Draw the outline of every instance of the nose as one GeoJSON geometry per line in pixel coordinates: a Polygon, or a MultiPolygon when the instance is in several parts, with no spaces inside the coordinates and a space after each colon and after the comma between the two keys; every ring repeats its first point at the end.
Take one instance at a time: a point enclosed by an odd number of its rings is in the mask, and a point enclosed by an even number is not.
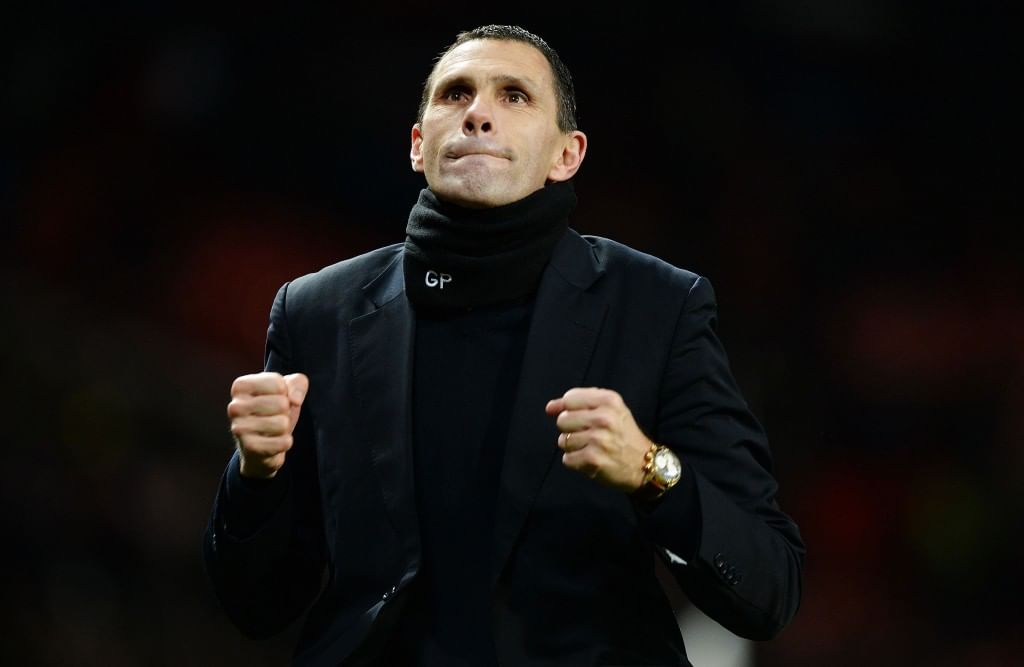
{"type": "Polygon", "coordinates": [[[483,96],[478,96],[467,109],[464,117],[463,130],[465,135],[485,134],[492,133],[495,129],[494,125],[493,110],[490,105],[484,100],[483,96]]]}

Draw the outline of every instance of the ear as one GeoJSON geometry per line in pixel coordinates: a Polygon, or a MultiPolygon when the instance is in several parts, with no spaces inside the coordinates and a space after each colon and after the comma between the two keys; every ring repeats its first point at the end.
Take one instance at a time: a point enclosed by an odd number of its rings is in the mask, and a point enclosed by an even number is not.
{"type": "Polygon", "coordinates": [[[587,139],[584,133],[578,130],[565,135],[561,147],[561,151],[555,156],[555,160],[547,177],[548,181],[560,182],[570,179],[579,169],[585,156],[587,145],[587,139]]]}
{"type": "Polygon", "coordinates": [[[423,139],[420,123],[413,124],[411,132],[411,142],[410,157],[413,171],[419,173],[424,173],[423,158],[421,147],[423,139]]]}

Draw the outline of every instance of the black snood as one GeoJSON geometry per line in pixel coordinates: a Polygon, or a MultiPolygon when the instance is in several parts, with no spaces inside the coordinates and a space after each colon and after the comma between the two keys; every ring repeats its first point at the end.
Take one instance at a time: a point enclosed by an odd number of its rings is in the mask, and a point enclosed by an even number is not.
{"type": "Polygon", "coordinates": [[[472,209],[439,200],[431,190],[423,189],[409,216],[404,253],[404,268],[406,292],[414,307],[429,310],[444,310],[489,305],[526,296],[535,290],[553,249],[568,228],[568,218],[577,201],[571,181],[550,184],[518,201],[494,208],[472,209]]]}

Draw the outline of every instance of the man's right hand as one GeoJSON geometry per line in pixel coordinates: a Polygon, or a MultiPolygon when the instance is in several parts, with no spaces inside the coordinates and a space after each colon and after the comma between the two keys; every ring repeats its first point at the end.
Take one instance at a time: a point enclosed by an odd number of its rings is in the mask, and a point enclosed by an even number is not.
{"type": "Polygon", "coordinates": [[[301,407],[309,387],[308,377],[300,373],[283,376],[278,373],[265,372],[237,377],[231,388],[231,400],[227,407],[231,430],[240,453],[240,472],[243,477],[266,479],[273,478],[284,463],[286,454],[293,444],[292,433],[298,420],[301,407]]]}

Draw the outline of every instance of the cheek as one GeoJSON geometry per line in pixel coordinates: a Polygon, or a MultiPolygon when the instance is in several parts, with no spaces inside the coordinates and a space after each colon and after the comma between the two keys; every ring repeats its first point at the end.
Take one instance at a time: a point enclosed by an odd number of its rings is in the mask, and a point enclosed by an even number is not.
{"type": "Polygon", "coordinates": [[[531,168],[539,175],[546,176],[552,167],[558,154],[558,146],[554,141],[538,141],[538,146],[542,146],[533,153],[531,160],[531,168]]]}
{"type": "Polygon", "coordinates": [[[432,161],[436,161],[437,157],[441,150],[443,145],[442,137],[443,133],[437,123],[429,125],[424,124],[422,134],[421,151],[426,159],[432,161]]]}
{"type": "Polygon", "coordinates": [[[420,143],[419,150],[426,169],[430,169],[436,162],[436,155],[435,157],[436,148],[434,142],[429,139],[428,140],[425,134],[420,143]]]}
{"type": "Polygon", "coordinates": [[[425,117],[421,125],[424,137],[428,139],[432,139],[443,136],[449,129],[454,121],[450,113],[446,110],[431,110],[425,117]]]}
{"type": "Polygon", "coordinates": [[[546,129],[535,134],[533,158],[537,163],[549,164],[556,154],[560,141],[560,137],[546,129]]]}

